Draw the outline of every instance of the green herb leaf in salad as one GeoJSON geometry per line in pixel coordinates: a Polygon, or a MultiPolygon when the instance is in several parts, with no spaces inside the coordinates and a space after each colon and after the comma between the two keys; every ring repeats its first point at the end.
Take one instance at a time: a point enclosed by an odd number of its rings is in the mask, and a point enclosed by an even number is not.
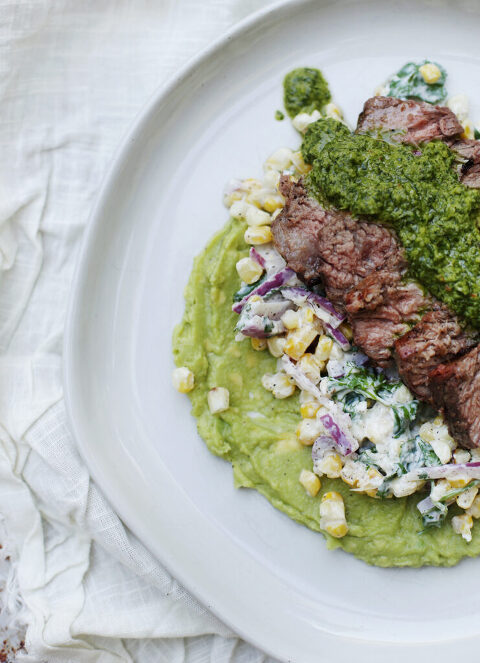
{"type": "Polygon", "coordinates": [[[434,104],[442,103],[447,98],[447,92],[445,86],[447,76],[446,71],[438,64],[424,59],[424,62],[416,63],[410,62],[404,65],[389,81],[387,85],[387,96],[395,97],[405,99],[415,99],[434,104]],[[421,67],[425,65],[433,65],[439,69],[440,76],[436,82],[432,83],[427,83],[421,72],[421,67]]]}

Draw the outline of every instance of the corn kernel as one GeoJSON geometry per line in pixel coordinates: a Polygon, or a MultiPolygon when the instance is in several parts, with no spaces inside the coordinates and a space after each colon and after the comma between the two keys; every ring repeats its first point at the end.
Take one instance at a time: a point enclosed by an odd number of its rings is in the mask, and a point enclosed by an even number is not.
{"type": "Polygon", "coordinates": [[[280,209],[284,206],[284,201],[279,198],[275,198],[271,196],[266,198],[263,204],[263,209],[267,211],[268,213],[272,213],[280,209]]]}
{"type": "Polygon", "coordinates": [[[456,449],[453,453],[453,457],[455,465],[456,464],[463,464],[469,462],[471,457],[469,452],[467,450],[463,449],[456,449]]]}
{"type": "Polygon", "coordinates": [[[253,350],[258,351],[262,351],[266,349],[267,347],[267,340],[262,338],[251,338],[251,345],[253,350]]]}
{"type": "Polygon", "coordinates": [[[471,481],[471,477],[465,474],[466,475],[458,475],[453,478],[449,478],[449,482],[452,487],[456,489],[465,487],[471,481]]]}
{"type": "Polygon", "coordinates": [[[419,434],[424,441],[430,444],[440,460],[442,464],[448,463],[451,457],[453,449],[455,448],[455,443],[449,434],[446,426],[441,418],[437,417],[434,421],[429,421],[425,423],[420,427],[419,434]]]}
{"type": "Polygon", "coordinates": [[[300,412],[302,418],[314,418],[319,410],[320,409],[320,405],[314,401],[308,401],[302,404],[301,403],[300,412]]]}
{"type": "Polygon", "coordinates": [[[287,330],[294,330],[300,326],[300,318],[299,314],[295,311],[291,310],[288,310],[282,315],[281,320],[287,330]]]}
{"type": "Polygon", "coordinates": [[[346,535],[348,528],[346,521],[344,504],[343,499],[339,493],[331,491],[324,494],[320,506],[320,528],[336,538],[340,538],[346,535]]]}
{"type": "Polygon", "coordinates": [[[312,325],[306,325],[298,329],[289,333],[287,339],[284,350],[285,353],[295,360],[299,360],[316,337],[318,332],[312,325]]]}
{"type": "Polygon", "coordinates": [[[321,487],[321,482],[318,476],[309,470],[303,469],[300,474],[299,481],[306,491],[311,497],[315,497],[318,493],[321,487]]]}
{"type": "Polygon", "coordinates": [[[478,486],[472,486],[456,497],[456,502],[459,507],[463,509],[469,509],[472,505],[478,493],[478,486]]]}
{"type": "Polygon", "coordinates": [[[441,72],[438,66],[432,63],[426,63],[419,67],[419,71],[423,78],[425,82],[430,85],[435,83],[439,80],[441,76],[441,72]]]}
{"type": "Polygon", "coordinates": [[[268,226],[271,222],[271,217],[268,213],[253,206],[249,206],[247,210],[245,218],[248,225],[252,227],[257,227],[268,226]]]}
{"type": "Polygon", "coordinates": [[[323,362],[329,359],[332,350],[333,344],[333,340],[324,335],[319,338],[316,349],[314,354],[316,362],[323,362]]]}
{"type": "Polygon", "coordinates": [[[235,218],[244,220],[246,217],[246,213],[250,206],[246,201],[242,200],[238,200],[232,204],[230,208],[230,212],[231,216],[235,218]]]}
{"type": "Polygon", "coordinates": [[[472,123],[469,119],[465,119],[462,123],[464,131],[462,132],[461,137],[461,138],[466,139],[473,139],[474,137],[474,128],[472,123]]]}
{"type": "Polygon", "coordinates": [[[332,102],[331,102],[327,104],[326,105],[324,109],[324,110],[326,117],[334,119],[338,121],[342,120],[342,113],[338,106],[332,102]]]}
{"type": "Polygon", "coordinates": [[[289,148],[279,148],[266,160],[265,164],[268,168],[272,168],[279,171],[283,171],[287,169],[291,165],[292,161],[292,150],[289,148]]]}
{"type": "Polygon", "coordinates": [[[307,174],[311,170],[312,166],[308,164],[306,164],[303,158],[301,151],[293,153],[292,158],[293,163],[297,172],[302,175],[307,174]]]}
{"type": "Polygon", "coordinates": [[[280,173],[273,169],[268,167],[267,164],[264,179],[264,183],[266,188],[272,189],[274,190],[278,188],[280,177],[280,173]]]}
{"type": "MultiPolygon", "coordinates": [[[[335,538],[341,538],[348,533],[348,527],[346,521],[334,521],[326,524],[323,528],[326,532],[335,538]]],[[[320,525],[321,529],[323,527],[320,525]]]]}
{"type": "Polygon", "coordinates": [[[229,393],[228,389],[221,387],[213,387],[208,393],[207,398],[209,409],[212,414],[216,414],[224,411],[229,408],[229,393]]]}
{"type": "Polygon", "coordinates": [[[265,244],[271,242],[273,238],[271,230],[269,226],[265,225],[261,225],[257,226],[251,226],[247,228],[244,235],[244,239],[247,244],[256,245],[260,245],[265,244]]]}
{"type": "Polygon", "coordinates": [[[259,279],[263,272],[261,265],[250,257],[245,257],[236,262],[236,269],[239,276],[246,284],[250,284],[254,283],[259,279]]]}
{"type": "Polygon", "coordinates": [[[433,501],[440,501],[446,494],[450,492],[453,488],[450,482],[444,478],[440,480],[436,481],[434,487],[432,488],[430,496],[433,501]]]}
{"type": "Polygon", "coordinates": [[[414,493],[422,486],[424,482],[420,481],[415,481],[409,480],[404,477],[398,477],[391,482],[391,487],[393,494],[396,498],[405,497],[414,493]]]}
{"type": "Polygon", "coordinates": [[[467,513],[461,515],[453,517],[451,522],[454,533],[461,534],[462,538],[468,542],[472,541],[472,537],[471,530],[473,525],[473,521],[472,516],[467,513]]]}
{"type": "Polygon", "coordinates": [[[340,478],[343,466],[342,460],[339,454],[334,452],[326,454],[322,459],[315,461],[315,467],[316,471],[318,470],[321,474],[325,474],[329,478],[340,478]]]}
{"type": "Polygon", "coordinates": [[[238,201],[242,199],[242,193],[239,191],[233,191],[233,192],[225,194],[223,201],[225,206],[230,209],[234,202],[238,201]]]}
{"type": "Polygon", "coordinates": [[[305,353],[298,362],[298,366],[307,377],[309,379],[315,384],[319,383],[320,377],[320,369],[316,362],[313,354],[309,353],[305,353]]]}
{"type": "Polygon", "coordinates": [[[265,374],[262,378],[262,384],[265,389],[272,392],[273,396],[278,399],[283,399],[293,395],[296,389],[295,383],[293,385],[285,374],[286,373],[278,373],[274,374],[265,374]]]}
{"type": "Polygon", "coordinates": [[[296,431],[297,437],[300,443],[305,446],[311,446],[320,434],[322,433],[323,429],[321,422],[315,419],[303,419],[298,426],[296,431]]]}
{"type": "Polygon", "coordinates": [[[268,349],[271,355],[278,358],[282,356],[286,342],[285,337],[279,336],[274,336],[267,339],[267,343],[268,349]]]}
{"type": "Polygon", "coordinates": [[[193,372],[186,367],[179,367],[174,370],[172,376],[172,380],[174,388],[181,393],[187,393],[191,391],[194,387],[194,376],[193,372]]]}
{"type": "Polygon", "coordinates": [[[467,513],[476,519],[480,518],[480,497],[478,494],[474,499],[470,507],[468,508],[467,513]]]}
{"type": "Polygon", "coordinates": [[[300,113],[295,116],[292,121],[292,124],[297,131],[304,133],[310,124],[317,121],[322,116],[318,110],[314,110],[311,114],[305,113],[300,113]]]}

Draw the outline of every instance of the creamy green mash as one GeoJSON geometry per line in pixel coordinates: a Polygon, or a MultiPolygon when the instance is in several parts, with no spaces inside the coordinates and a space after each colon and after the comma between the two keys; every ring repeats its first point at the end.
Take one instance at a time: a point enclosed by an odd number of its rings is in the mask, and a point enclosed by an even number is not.
{"type": "MultiPolygon", "coordinates": [[[[237,317],[231,310],[232,298],[240,283],[235,267],[237,261],[249,253],[244,241],[245,223],[231,219],[223,230],[216,234],[195,262],[186,291],[186,305],[184,318],[174,331],[173,346],[176,365],[187,367],[195,373],[195,388],[189,394],[200,434],[211,451],[232,463],[235,486],[257,489],[276,507],[298,522],[320,532],[319,507],[322,495],[329,490],[335,490],[343,496],[349,530],[345,537],[336,539],[322,531],[331,549],[340,547],[368,563],[384,567],[395,566],[454,565],[464,556],[477,556],[480,552],[480,528],[472,528],[472,541],[468,543],[454,532],[449,522],[420,534],[423,525],[416,505],[425,495],[417,493],[407,498],[377,499],[353,492],[342,480],[323,477],[321,490],[315,498],[309,497],[298,480],[302,469],[312,469],[311,447],[301,446],[296,439],[295,430],[299,420],[298,395],[280,401],[261,386],[263,374],[275,371],[276,361],[267,351],[255,352],[248,339],[238,343],[234,340],[237,317]],[[206,402],[209,389],[221,386],[230,391],[230,408],[220,414],[212,415],[206,402]]],[[[452,505],[448,518],[463,511],[452,505]]]]}

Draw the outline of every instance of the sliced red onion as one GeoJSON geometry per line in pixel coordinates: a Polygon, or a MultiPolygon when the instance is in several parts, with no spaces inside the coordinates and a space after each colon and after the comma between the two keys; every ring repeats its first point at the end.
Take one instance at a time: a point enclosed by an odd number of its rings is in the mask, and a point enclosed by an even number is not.
{"type": "Polygon", "coordinates": [[[338,327],[345,318],[345,317],[336,311],[330,301],[302,287],[290,287],[286,288],[282,288],[282,295],[286,298],[292,300],[298,307],[308,301],[317,316],[332,328],[338,327]]]}
{"type": "Polygon", "coordinates": [[[289,268],[285,268],[271,277],[262,282],[259,286],[255,288],[240,301],[235,303],[232,307],[232,311],[240,314],[246,302],[254,295],[262,296],[271,290],[286,284],[289,280],[296,276],[294,271],[289,268]]]}
{"type": "Polygon", "coordinates": [[[283,354],[281,361],[281,365],[286,374],[293,378],[295,382],[300,389],[309,393],[322,405],[331,412],[320,418],[325,428],[331,424],[333,430],[328,430],[335,442],[339,451],[344,455],[347,455],[358,449],[359,445],[356,439],[347,431],[350,423],[350,416],[340,410],[336,404],[322,394],[320,390],[290,358],[283,354]],[[336,439],[333,429],[338,432],[336,439]],[[326,423],[322,420],[327,416],[326,423]]]}
{"type": "Polygon", "coordinates": [[[333,328],[330,324],[326,323],[325,325],[327,333],[332,336],[335,340],[340,346],[342,350],[347,351],[351,350],[351,345],[347,338],[344,335],[344,334],[337,329],[333,328]]]}
{"type": "Polygon", "coordinates": [[[358,448],[358,444],[351,435],[348,435],[337,423],[333,418],[331,414],[326,414],[319,417],[328,433],[331,435],[338,449],[342,455],[346,456],[350,454],[358,448]]]}
{"type": "Polygon", "coordinates": [[[255,248],[256,253],[264,260],[264,266],[268,276],[272,275],[280,271],[286,267],[286,263],[284,259],[276,249],[272,243],[267,243],[269,244],[260,245],[255,248]]]}
{"type": "Polygon", "coordinates": [[[280,321],[273,321],[268,318],[257,315],[248,318],[248,319],[244,325],[241,328],[237,327],[238,331],[245,336],[256,338],[267,338],[282,333],[285,329],[283,323],[280,321]]]}
{"type": "Polygon", "coordinates": [[[252,246],[250,249],[250,258],[259,264],[262,268],[263,269],[265,269],[265,264],[266,264],[265,260],[256,249],[252,246]]]}
{"type": "Polygon", "coordinates": [[[243,313],[252,316],[257,315],[268,318],[273,321],[279,320],[286,311],[292,307],[292,303],[281,298],[276,299],[272,298],[267,300],[263,299],[247,304],[246,308],[248,312],[244,309],[243,313]]]}
{"type": "Polygon", "coordinates": [[[469,462],[471,463],[459,464],[447,464],[439,466],[424,467],[416,469],[404,475],[406,479],[411,480],[438,479],[443,478],[453,478],[459,475],[466,475],[472,479],[480,479],[480,462],[469,462]]]}

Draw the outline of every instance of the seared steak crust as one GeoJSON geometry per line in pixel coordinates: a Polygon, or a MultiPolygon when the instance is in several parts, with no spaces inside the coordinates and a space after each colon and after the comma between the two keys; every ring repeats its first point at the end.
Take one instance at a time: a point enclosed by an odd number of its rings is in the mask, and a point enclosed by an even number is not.
{"type": "Polygon", "coordinates": [[[382,269],[398,271],[406,266],[404,252],[393,233],[383,226],[358,220],[344,212],[324,209],[317,201],[309,196],[301,180],[297,184],[284,175],[280,183],[280,189],[286,200],[285,206],[272,225],[272,231],[276,247],[292,269],[303,279],[308,282],[323,281],[328,296],[335,305],[343,309],[346,293],[370,273],[382,269]]]}
{"type": "Polygon", "coordinates": [[[418,144],[437,139],[446,140],[463,133],[463,128],[454,113],[446,107],[434,106],[424,102],[377,96],[369,99],[365,102],[363,110],[359,117],[356,129],[357,133],[369,133],[378,130],[403,131],[392,136],[392,141],[414,144],[418,144]]]}
{"type": "Polygon", "coordinates": [[[430,387],[430,374],[438,366],[443,363],[448,362],[469,351],[476,343],[473,337],[462,329],[456,317],[443,306],[437,305],[435,309],[425,314],[421,320],[407,333],[395,342],[395,357],[400,376],[414,394],[420,399],[435,406],[430,387]]]}
{"type": "Polygon", "coordinates": [[[354,341],[370,358],[381,366],[386,367],[390,362],[395,339],[408,332],[412,324],[420,320],[420,314],[432,305],[431,298],[425,295],[418,285],[412,282],[402,281],[402,274],[398,271],[394,272],[380,271],[369,275],[347,294],[345,299],[347,315],[353,331],[354,341]]]}
{"type": "Polygon", "coordinates": [[[447,364],[441,364],[430,375],[431,392],[435,406],[442,411],[448,424],[450,434],[461,445],[470,448],[480,447],[480,345],[467,354],[460,358],[447,364]]]}

